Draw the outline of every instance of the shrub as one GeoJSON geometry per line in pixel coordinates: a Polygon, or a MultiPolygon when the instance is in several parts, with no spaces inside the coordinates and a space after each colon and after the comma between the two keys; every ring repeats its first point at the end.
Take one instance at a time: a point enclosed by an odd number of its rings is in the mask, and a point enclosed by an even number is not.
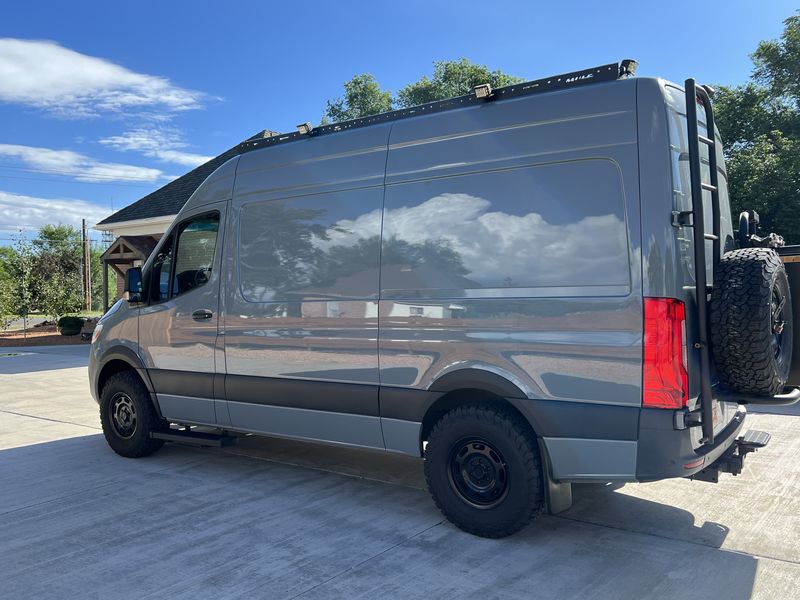
{"type": "Polygon", "coordinates": [[[59,331],[61,335],[68,336],[77,335],[80,333],[85,321],[83,318],[76,316],[64,316],[59,319],[57,325],[59,331]]]}

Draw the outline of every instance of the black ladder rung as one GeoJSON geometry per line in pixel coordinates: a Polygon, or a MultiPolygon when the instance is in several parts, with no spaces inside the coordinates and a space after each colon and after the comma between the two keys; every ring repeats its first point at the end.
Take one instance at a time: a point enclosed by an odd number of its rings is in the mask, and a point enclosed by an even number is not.
{"type": "Polygon", "coordinates": [[[715,241],[719,239],[720,238],[716,235],[709,233],[704,233],[704,239],[707,240],[715,241]]]}
{"type": "Polygon", "coordinates": [[[713,139],[707,137],[702,135],[698,135],[698,139],[700,142],[710,146],[714,146],[715,143],[713,139]]]}
{"type": "Polygon", "coordinates": [[[712,192],[716,192],[717,191],[717,187],[710,184],[705,183],[701,183],[701,185],[702,189],[708,191],[712,192]]]}

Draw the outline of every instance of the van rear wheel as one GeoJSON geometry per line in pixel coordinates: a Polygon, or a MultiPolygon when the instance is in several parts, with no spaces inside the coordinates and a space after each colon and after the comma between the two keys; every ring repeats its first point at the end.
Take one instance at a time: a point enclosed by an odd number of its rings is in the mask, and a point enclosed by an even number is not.
{"type": "Polygon", "coordinates": [[[448,520],[464,531],[483,537],[501,538],[519,531],[542,509],[544,502],[539,454],[535,438],[525,423],[517,415],[499,406],[467,405],[446,413],[434,426],[429,437],[425,454],[425,474],[429,490],[437,506],[448,520]]]}
{"type": "Polygon", "coordinates": [[[164,441],[150,438],[151,432],[164,430],[168,427],[167,423],[158,417],[147,390],[138,375],[132,371],[124,371],[111,376],[104,386],[101,394],[100,413],[103,432],[109,446],[119,455],[131,458],[144,457],[163,447],[164,441]]]}

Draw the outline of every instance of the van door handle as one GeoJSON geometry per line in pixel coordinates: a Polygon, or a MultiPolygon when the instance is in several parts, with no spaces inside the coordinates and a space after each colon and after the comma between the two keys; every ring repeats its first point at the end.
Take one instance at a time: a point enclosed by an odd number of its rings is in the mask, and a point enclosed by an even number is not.
{"type": "Polygon", "coordinates": [[[202,310],[197,310],[192,313],[192,318],[198,321],[202,321],[211,319],[213,315],[212,311],[205,309],[200,309],[202,310]]]}

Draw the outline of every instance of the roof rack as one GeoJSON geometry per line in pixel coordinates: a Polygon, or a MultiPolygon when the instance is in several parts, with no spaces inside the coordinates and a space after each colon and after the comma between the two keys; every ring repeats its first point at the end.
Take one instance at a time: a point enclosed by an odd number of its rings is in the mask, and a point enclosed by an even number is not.
{"type": "Polygon", "coordinates": [[[303,132],[296,132],[274,135],[270,137],[246,140],[239,144],[240,153],[246,152],[309,137],[314,137],[402,119],[420,115],[434,113],[484,103],[488,100],[511,98],[571,88],[595,83],[612,81],[632,76],[635,72],[638,63],[630,58],[617,63],[611,63],[596,67],[493,89],[488,86],[478,86],[482,93],[472,93],[447,99],[332,124],[303,128],[303,132]],[[485,88],[489,88],[486,96],[485,88]]]}

